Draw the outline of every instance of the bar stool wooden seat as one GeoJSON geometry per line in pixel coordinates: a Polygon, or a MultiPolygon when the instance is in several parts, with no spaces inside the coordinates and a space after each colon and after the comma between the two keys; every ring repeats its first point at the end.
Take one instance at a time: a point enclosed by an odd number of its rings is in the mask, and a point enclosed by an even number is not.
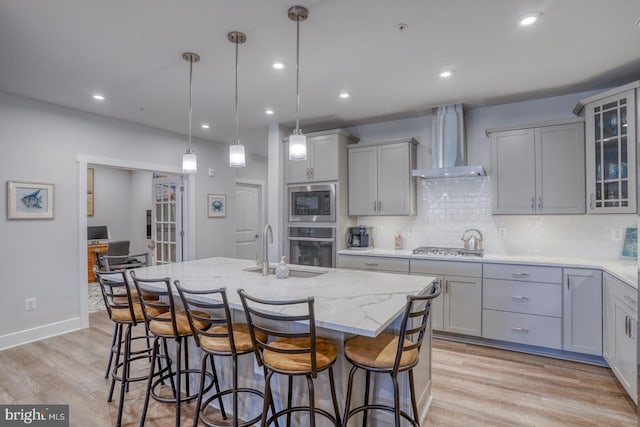
{"type": "MultiPolygon", "coordinates": [[[[204,390],[209,391],[213,385],[213,376],[198,369],[190,369],[188,363],[188,338],[193,336],[191,327],[186,312],[177,308],[174,297],[170,278],[146,279],[137,278],[135,271],[129,271],[138,293],[145,321],[153,338],[151,356],[153,360],[164,357],[160,354],[160,344],[168,362],[168,370],[156,379],[155,363],[151,363],[141,418],[140,426],[144,426],[150,397],[164,403],[174,403],[176,410],[175,426],[180,426],[181,404],[194,400],[199,396],[197,392],[190,393],[190,374],[205,375],[211,380],[204,390]],[[172,397],[165,397],[159,393],[158,388],[168,379],[171,385],[172,397]],[[176,348],[173,359],[169,358],[167,339],[171,339],[175,341],[176,348]],[[184,376],[186,393],[182,396],[182,380],[184,376]],[[162,314],[157,311],[163,307],[169,307],[162,314]],[[174,363],[176,370],[171,370],[174,363]]],[[[194,321],[199,328],[205,328],[206,324],[201,321],[194,321]]],[[[207,313],[197,312],[197,316],[206,317],[207,313]]]]}
{"type": "MultiPolygon", "coordinates": [[[[109,318],[114,322],[114,332],[108,365],[106,378],[111,374],[111,384],[107,402],[112,402],[116,381],[120,381],[121,385],[116,421],[116,426],[120,426],[122,417],[125,392],[129,390],[129,383],[148,379],[147,374],[131,377],[130,373],[131,363],[143,359],[149,359],[151,352],[148,334],[132,337],[132,328],[139,323],[144,323],[144,317],[138,297],[130,285],[126,274],[122,271],[100,271],[94,267],[94,273],[98,281],[109,318]],[[132,342],[140,339],[146,339],[146,346],[140,349],[132,350],[132,342]],[[115,362],[112,367],[112,360],[115,353],[115,362]]],[[[167,307],[155,309],[157,314],[167,311],[167,307]]]]}
{"type": "Polygon", "coordinates": [[[248,295],[242,288],[238,290],[243,305],[255,354],[259,365],[266,367],[264,402],[260,426],[267,426],[274,422],[278,425],[278,419],[286,414],[287,426],[291,426],[291,416],[295,413],[309,413],[309,418],[304,424],[312,427],[316,425],[315,415],[320,414],[336,425],[340,425],[340,416],[336,393],[333,371],[333,366],[337,358],[337,349],[334,343],[329,340],[315,335],[314,297],[286,300],[265,300],[248,295]],[[268,418],[269,405],[272,401],[271,380],[274,374],[286,375],[288,379],[287,407],[273,414],[268,418]],[[313,381],[323,371],[328,371],[334,414],[324,409],[316,407],[313,381]],[[295,376],[304,376],[307,383],[309,406],[292,406],[293,387],[292,382],[295,376]],[[282,314],[271,314],[275,312],[282,314]]]}
{"type": "Polygon", "coordinates": [[[420,350],[428,323],[431,305],[431,301],[440,294],[440,284],[436,281],[428,294],[420,296],[408,296],[407,301],[398,334],[382,333],[375,337],[355,336],[345,341],[344,348],[345,357],[353,366],[350,371],[349,375],[344,417],[342,425],[347,426],[348,420],[357,413],[363,412],[363,427],[367,426],[367,410],[381,410],[393,413],[395,426],[400,427],[401,417],[405,418],[414,426],[420,426],[416,400],[413,373],[413,369],[418,363],[420,350]],[[394,396],[394,406],[381,404],[369,403],[371,373],[385,373],[390,375],[392,380],[394,396]],[[364,404],[350,410],[354,376],[358,369],[365,370],[365,383],[364,404]],[[411,416],[401,409],[398,376],[402,372],[408,372],[412,414],[411,416]]]}
{"type": "MultiPolygon", "coordinates": [[[[243,427],[253,425],[261,419],[261,412],[245,422],[239,419],[240,410],[238,400],[239,394],[248,393],[264,399],[263,391],[245,387],[238,387],[238,356],[252,354],[254,350],[250,335],[249,328],[246,323],[233,323],[226,293],[226,288],[206,290],[189,290],[182,286],[179,281],[174,281],[175,286],[178,290],[192,330],[196,344],[202,350],[201,371],[206,372],[208,360],[214,377],[215,393],[203,401],[204,376],[201,376],[198,398],[196,406],[193,426],[197,426],[200,420],[207,426],[217,425],[205,417],[205,412],[210,403],[217,399],[222,419],[228,420],[223,401],[224,396],[231,394],[232,398],[232,422],[234,427],[243,427]],[[213,356],[230,357],[232,362],[232,387],[221,391],[219,386],[217,370],[213,356]],[[207,318],[198,314],[203,311],[207,313],[207,318]]],[[[258,339],[265,340],[267,336],[257,331],[258,339]]]]}

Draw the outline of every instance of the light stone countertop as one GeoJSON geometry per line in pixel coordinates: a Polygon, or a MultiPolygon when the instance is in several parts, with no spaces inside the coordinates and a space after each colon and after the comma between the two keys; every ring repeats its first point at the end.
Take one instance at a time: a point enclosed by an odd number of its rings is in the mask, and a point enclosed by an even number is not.
{"type": "MultiPolygon", "coordinates": [[[[313,267],[292,265],[291,270],[318,272],[325,273],[311,278],[290,277],[286,279],[277,279],[274,275],[262,276],[261,272],[250,272],[243,269],[257,267],[254,261],[217,257],[135,269],[136,276],[140,278],[156,278],[169,277],[173,280],[180,280],[182,286],[188,289],[202,290],[226,287],[229,304],[234,309],[243,310],[237,290],[242,288],[250,295],[265,299],[292,299],[313,296],[316,326],[328,330],[370,336],[376,336],[388,326],[403,312],[407,295],[426,293],[435,278],[427,276],[412,276],[374,272],[313,267]]],[[[272,262],[271,267],[277,266],[272,262]]]]}
{"type": "Polygon", "coordinates": [[[598,268],[625,282],[634,288],[638,289],[638,265],[636,260],[628,259],[592,258],[570,257],[540,256],[514,255],[486,254],[482,257],[438,256],[431,256],[414,254],[408,249],[397,250],[372,248],[364,250],[357,250],[347,249],[338,251],[338,255],[353,255],[387,257],[415,259],[423,259],[451,261],[492,263],[523,264],[553,266],[569,268],[598,268]]]}

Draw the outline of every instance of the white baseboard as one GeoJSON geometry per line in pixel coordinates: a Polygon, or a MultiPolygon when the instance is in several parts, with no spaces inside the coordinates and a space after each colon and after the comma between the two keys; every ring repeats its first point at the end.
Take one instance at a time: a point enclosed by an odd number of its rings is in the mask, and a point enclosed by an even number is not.
{"type": "Polygon", "coordinates": [[[32,342],[81,329],[83,329],[83,325],[80,317],[73,318],[37,327],[0,336],[0,351],[32,342]]]}

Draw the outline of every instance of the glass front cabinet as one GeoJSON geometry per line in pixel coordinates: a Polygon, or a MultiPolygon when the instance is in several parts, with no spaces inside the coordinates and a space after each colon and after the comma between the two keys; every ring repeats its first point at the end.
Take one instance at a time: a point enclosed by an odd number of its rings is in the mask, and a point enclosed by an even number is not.
{"type": "Polygon", "coordinates": [[[586,136],[586,169],[587,213],[635,213],[637,209],[636,204],[636,143],[637,139],[636,128],[636,89],[629,90],[589,102],[585,104],[586,136]]]}

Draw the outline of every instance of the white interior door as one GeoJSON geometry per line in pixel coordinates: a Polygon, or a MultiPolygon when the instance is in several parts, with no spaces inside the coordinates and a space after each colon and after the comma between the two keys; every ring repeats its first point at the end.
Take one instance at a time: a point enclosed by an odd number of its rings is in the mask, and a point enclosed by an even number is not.
{"type": "Polygon", "coordinates": [[[261,236],[262,214],[262,185],[256,184],[237,182],[235,190],[236,209],[235,222],[235,254],[237,258],[244,259],[255,259],[260,254],[262,238],[261,236]]]}
{"type": "Polygon", "coordinates": [[[154,206],[152,216],[153,220],[152,227],[153,239],[156,245],[155,250],[155,263],[160,264],[179,262],[183,260],[183,248],[184,238],[183,215],[184,208],[183,201],[184,188],[183,177],[179,175],[164,177],[153,177],[153,202],[154,206]]]}

